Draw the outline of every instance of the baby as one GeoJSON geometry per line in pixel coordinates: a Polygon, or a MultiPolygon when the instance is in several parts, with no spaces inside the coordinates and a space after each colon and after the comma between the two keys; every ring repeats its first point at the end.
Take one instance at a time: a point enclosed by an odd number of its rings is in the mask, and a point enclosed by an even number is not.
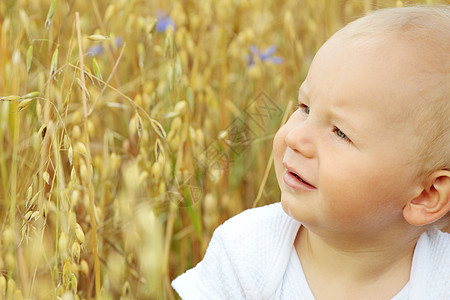
{"type": "Polygon", "coordinates": [[[379,10],[348,25],[331,37],[316,54],[308,74],[299,91],[298,108],[276,134],[273,145],[275,171],[281,191],[281,203],[248,210],[230,219],[216,229],[203,260],[195,267],[173,281],[172,285],[182,299],[450,299],[450,234],[438,230],[449,224],[450,193],[450,6],[421,6],[379,10]]]}

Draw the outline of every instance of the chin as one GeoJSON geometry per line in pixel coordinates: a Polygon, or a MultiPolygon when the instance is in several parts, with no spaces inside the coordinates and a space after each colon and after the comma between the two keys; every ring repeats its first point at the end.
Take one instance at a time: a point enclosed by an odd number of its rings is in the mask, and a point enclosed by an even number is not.
{"type": "Polygon", "coordinates": [[[299,199],[292,195],[288,192],[281,190],[281,205],[285,213],[292,218],[299,222],[303,225],[310,224],[317,224],[317,217],[314,213],[314,211],[312,207],[303,201],[299,201],[299,199]]]}
{"type": "Polygon", "coordinates": [[[298,206],[298,203],[296,203],[296,199],[292,199],[292,195],[284,195],[282,194],[286,192],[281,191],[281,205],[285,213],[292,218],[300,222],[302,222],[302,218],[298,218],[301,216],[298,206]]]}
{"type": "Polygon", "coordinates": [[[283,196],[281,196],[281,205],[285,213],[289,216],[293,218],[294,218],[291,213],[290,208],[289,210],[289,205],[285,202],[287,201],[283,201],[283,196]]]}

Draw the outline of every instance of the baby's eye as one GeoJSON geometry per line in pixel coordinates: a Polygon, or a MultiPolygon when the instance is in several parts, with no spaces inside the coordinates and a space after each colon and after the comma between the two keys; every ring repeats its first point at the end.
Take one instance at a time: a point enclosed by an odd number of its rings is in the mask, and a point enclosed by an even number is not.
{"type": "Polygon", "coordinates": [[[351,143],[352,142],[347,136],[347,135],[338,128],[336,127],[334,127],[333,131],[337,136],[346,141],[351,143]]]}
{"type": "Polygon", "coordinates": [[[306,105],[302,103],[298,103],[300,104],[296,104],[295,107],[297,109],[298,109],[302,110],[305,114],[309,114],[310,113],[310,109],[309,106],[306,105]]]}

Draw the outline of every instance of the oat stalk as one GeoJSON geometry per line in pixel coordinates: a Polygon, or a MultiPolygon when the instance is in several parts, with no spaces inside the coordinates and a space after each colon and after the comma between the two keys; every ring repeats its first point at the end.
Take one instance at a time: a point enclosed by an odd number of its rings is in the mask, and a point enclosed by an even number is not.
{"type": "MultiPolygon", "coordinates": [[[[87,112],[87,116],[90,116],[94,109],[97,103],[103,94],[105,92],[106,88],[110,86],[110,82],[112,79],[115,72],[116,71],[123,54],[126,45],[125,43],[122,47],[121,51],[117,60],[116,61],[114,66],[111,72],[100,93],[92,105],[88,113],[87,112]]],[[[100,80],[102,79],[97,77],[97,80],[99,80],[99,82],[103,82],[100,80]]]]}
{"type": "MultiPolygon", "coordinates": [[[[92,175],[90,170],[88,170],[88,177],[87,181],[89,186],[88,190],[89,204],[89,212],[91,221],[92,231],[93,254],[94,258],[94,272],[95,280],[96,298],[99,299],[101,298],[100,283],[100,270],[98,253],[97,236],[97,226],[95,217],[94,196],[94,191],[92,181],[92,175]]],[[[85,90],[82,90],[82,99],[84,116],[85,140],[85,144],[87,149],[86,162],[89,169],[91,165],[91,157],[90,150],[89,135],[87,131],[88,125],[88,112],[87,101],[86,97],[85,90]]],[[[78,40],[79,56],[80,64],[80,75],[83,86],[85,86],[84,65],[83,55],[81,41],[81,33],[79,17],[79,13],[75,11],[76,23],[77,34],[78,40]]]]}
{"type": "MultiPolygon", "coordinates": [[[[273,151],[271,151],[271,154],[267,163],[263,177],[263,179],[260,185],[257,196],[254,201],[252,207],[256,207],[258,204],[260,200],[266,184],[270,170],[272,166],[273,162],[273,151]]],[[[288,104],[282,119],[281,125],[283,125],[286,121],[292,110],[293,101],[291,100],[288,104]]]]}

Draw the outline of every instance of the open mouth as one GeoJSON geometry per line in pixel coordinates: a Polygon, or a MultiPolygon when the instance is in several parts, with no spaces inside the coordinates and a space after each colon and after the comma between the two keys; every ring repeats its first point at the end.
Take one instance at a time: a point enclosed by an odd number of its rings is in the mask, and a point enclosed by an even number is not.
{"type": "Polygon", "coordinates": [[[290,174],[293,175],[296,179],[305,184],[313,188],[316,188],[308,182],[306,181],[298,175],[296,173],[289,171],[290,174]]]}
{"type": "Polygon", "coordinates": [[[312,191],[317,189],[316,187],[304,179],[299,175],[295,172],[296,170],[288,165],[286,162],[283,162],[283,166],[285,167],[286,171],[283,177],[284,182],[293,190],[298,191],[312,191]]]}

